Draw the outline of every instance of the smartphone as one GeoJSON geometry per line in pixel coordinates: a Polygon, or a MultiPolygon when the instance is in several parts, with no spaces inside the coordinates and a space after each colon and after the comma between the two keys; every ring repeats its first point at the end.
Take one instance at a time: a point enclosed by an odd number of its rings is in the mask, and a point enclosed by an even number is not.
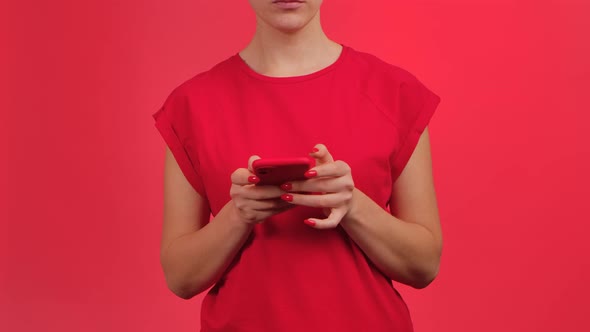
{"type": "Polygon", "coordinates": [[[290,158],[263,158],[253,161],[252,165],[253,171],[260,180],[256,185],[280,185],[287,182],[308,179],[303,175],[306,171],[315,166],[315,159],[310,157],[292,157],[290,158]]]}

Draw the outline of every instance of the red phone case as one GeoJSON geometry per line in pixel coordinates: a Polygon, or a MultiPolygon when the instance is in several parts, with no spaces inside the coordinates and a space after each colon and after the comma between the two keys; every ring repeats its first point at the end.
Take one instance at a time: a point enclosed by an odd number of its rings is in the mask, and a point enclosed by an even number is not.
{"type": "Polygon", "coordinates": [[[303,174],[309,169],[315,165],[315,159],[308,157],[292,157],[288,158],[264,158],[255,160],[252,164],[253,171],[260,180],[256,185],[280,185],[289,181],[304,180],[307,178],[303,174]]]}

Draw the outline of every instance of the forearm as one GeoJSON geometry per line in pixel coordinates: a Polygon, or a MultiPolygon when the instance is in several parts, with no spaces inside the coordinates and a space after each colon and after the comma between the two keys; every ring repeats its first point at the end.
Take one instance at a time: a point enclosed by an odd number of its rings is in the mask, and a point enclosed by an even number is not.
{"type": "Polygon", "coordinates": [[[432,233],[425,227],[419,224],[400,220],[381,207],[359,190],[355,189],[353,193],[353,208],[340,224],[349,235],[379,269],[391,279],[418,288],[426,287],[435,277],[438,272],[441,251],[432,233]]]}
{"type": "Polygon", "coordinates": [[[174,240],[163,254],[161,260],[168,286],[175,294],[182,298],[188,299],[202,292],[211,286],[219,279],[246,241],[253,228],[238,218],[233,201],[229,201],[210,223],[198,230],[174,240]]]}

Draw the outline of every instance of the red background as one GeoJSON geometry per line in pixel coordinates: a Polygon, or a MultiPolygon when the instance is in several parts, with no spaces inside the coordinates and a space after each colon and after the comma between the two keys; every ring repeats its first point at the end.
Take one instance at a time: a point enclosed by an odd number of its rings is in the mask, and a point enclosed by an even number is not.
{"type": "MultiPolygon", "coordinates": [[[[1,60],[0,88],[2,148],[0,218],[0,331],[197,331],[201,296],[188,301],[177,298],[166,288],[159,262],[159,241],[162,212],[162,178],[164,146],[151,117],[174,86],[241,49],[254,32],[254,17],[246,1],[149,0],[108,1],[4,1],[0,13],[1,60]]],[[[411,310],[417,331],[589,331],[587,300],[590,296],[589,229],[589,103],[587,97],[590,86],[588,1],[505,1],[384,1],[325,0],[321,15],[328,35],[359,50],[368,51],[413,73],[443,99],[430,125],[435,177],[445,241],[440,276],[427,289],[417,290],[398,285],[411,310]]]]}

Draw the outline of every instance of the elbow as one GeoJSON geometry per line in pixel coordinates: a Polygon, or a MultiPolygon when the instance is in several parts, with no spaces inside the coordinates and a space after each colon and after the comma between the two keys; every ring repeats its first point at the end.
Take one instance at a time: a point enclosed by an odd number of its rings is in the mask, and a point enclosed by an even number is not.
{"type": "Polygon", "coordinates": [[[206,288],[202,287],[198,284],[192,283],[186,280],[179,280],[173,281],[173,278],[166,276],[166,284],[169,290],[174,294],[180,298],[185,300],[189,300],[199,294],[203,292],[206,288]]]}
{"type": "Polygon", "coordinates": [[[424,257],[421,264],[415,266],[414,273],[411,273],[411,281],[410,286],[416,289],[421,289],[425,288],[431,284],[435,280],[439,273],[440,269],[440,265],[442,254],[442,242],[437,247],[428,257],[424,257]]]}
{"type": "Polygon", "coordinates": [[[176,286],[174,285],[168,284],[168,287],[171,292],[180,298],[185,300],[189,300],[191,299],[199,293],[197,292],[191,291],[191,290],[185,287],[176,286]]]}
{"type": "Polygon", "coordinates": [[[188,300],[201,293],[205,289],[200,282],[194,280],[186,275],[186,272],[180,271],[172,266],[168,265],[166,261],[162,258],[162,267],[167,288],[175,295],[182,299],[188,300]]]}
{"type": "Polygon", "coordinates": [[[440,260],[436,261],[426,265],[421,268],[417,269],[412,275],[410,286],[416,289],[421,289],[425,288],[431,284],[435,280],[439,273],[440,267],[440,260]]]}
{"type": "Polygon", "coordinates": [[[416,273],[412,279],[410,286],[416,289],[423,289],[430,285],[436,278],[438,274],[439,270],[437,265],[436,268],[431,268],[426,270],[426,269],[419,273],[416,273]]]}
{"type": "Polygon", "coordinates": [[[392,271],[386,275],[391,279],[407,285],[413,288],[417,289],[421,289],[425,288],[431,284],[436,278],[438,274],[439,270],[438,264],[434,264],[429,266],[416,267],[399,271],[392,271]]]}

